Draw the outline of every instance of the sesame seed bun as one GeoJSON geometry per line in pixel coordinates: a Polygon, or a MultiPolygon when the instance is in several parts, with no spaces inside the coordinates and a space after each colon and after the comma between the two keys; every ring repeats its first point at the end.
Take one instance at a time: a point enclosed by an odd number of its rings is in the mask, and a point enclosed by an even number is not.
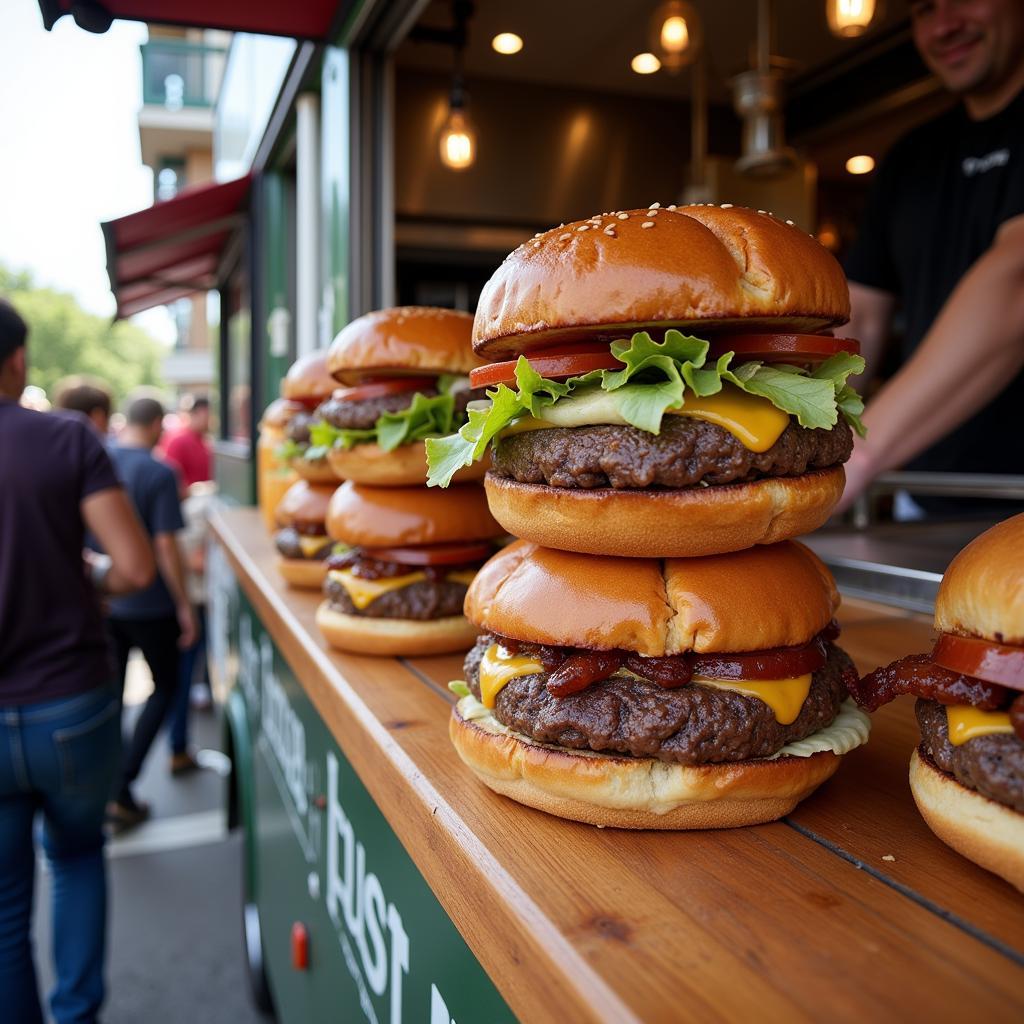
{"type": "Polygon", "coordinates": [[[327,368],[327,351],[319,350],[300,357],[294,362],[287,372],[281,383],[280,389],[282,398],[309,402],[313,400],[322,400],[330,397],[336,385],[327,368]]]}
{"type": "Polygon", "coordinates": [[[972,636],[1010,645],[1024,645],[1024,514],[1019,514],[986,531],[965,547],[952,561],[943,578],[936,600],[935,627],[943,632],[972,636]]]}
{"type": "Polygon", "coordinates": [[[334,609],[325,601],[318,607],[315,618],[316,624],[330,647],[349,652],[396,657],[423,656],[468,650],[475,640],[476,630],[463,616],[455,616],[431,620],[394,619],[345,614],[334,609]]]}
{"type": "Polygon", "coordinates": [[[375,373],[436,375],[442,373],[467,374],[481,362],[474,357],[471,346],[472,318],[468,313],[431,307],[405,306],[371,312],[352,321],[336,337],[328,352],[327,367],[337,380],[345,384],[357,383],[364,376],[375,373]]]}
{"type": "Polygon", "coordinates": [[[275,519],[278,527],[294,526],[300,530],[315,526],[324,527],[329,503],[335,488],[331,486],[316,485],[300,479],[287,490],[275,510],[275,519]]]}
{"type": "Polygon", "coordinates": [[[802,544],[789,542],[718,556],[664,561],[585,555],[550,549],[520,540],[498,552],[481,568],[468,591],[464,608],[467,618],[482,630],[533,643],[599,649],[621,649],[657,657],[686,653],[740,652],[804,644],[825,627],[839,606],[839,596],[830,573],[817,556],[802,544]]]}
{"type": "Polygon", "coordinates": [[[558,816],[595,825],[637,829],[699,829],[736,827],[773,821],[788,813],[836,771],[841,758],[829,751],[806,756],[687,767],[650,758],[626,757],[543,745],[506,729],[494,729],[495,719],[466,720],[456,705],[450,718],[449,735],[460,757],[489,788],[520,803],[558,816]]]}
{"type": "MultiPolygon", "coordinates": [[[[425,444],[422,440],[400,446],[388,453],[374,443],[359,443],[349,449],[333,448],[328,452],[327,459],[336,478],[374,486],[426,486],[427,469],[425,444]]],[[[484,459],[460,470],[453,477],[453,483],[478,482],[482,480],[490,463],[489,456],[484,459]]]]}
{"type": "Polygon", "coordinates": [[[492,514],[508,533],[551,547],[587,553],[637,557],[688,557],[723,553],[793,538],[815,530],[825,522],[842,494],[846,476],[841,465],[792,477],[775,477],[744,483],[677,489],[574,489],[519,482],[487,472],[485,486],[492,514]]]}
{"type": "Polygon", "coordinates": [[[473,484],[458,485],[445,490],[422,487],[372,487],[347,481],[337,488],[330,500],[327,515],[327,532],[335,540],[360,547],[387,547],[479,541],[501,536],[503,531],[490,514],[483,489],[473,484]]]}
{"type": "Polygon", "coordinates": [[[919,749],[913,753],[910,764],[910,786],[919,811],[936,836],[963,856],[1002,877],[1019,890],[1024,892],[1024,815],[963,786],[952,776],[942,771],[919,749]]]}
{"type": "Polygon", "coordinates": [[[811,236],[771,215],[739,207],[691,206],[672,210],[634,210],[604,215],[554,228],[516,248],[493,275],[481,294],[473,329],[473,348],[492,362],[553,345],[584,341],[611,341],[647,327],[679,326],[701,335],[738,326],[745,330],[817,331],[847,321],[850,310],[847,282],[837,260],[811,236]]]}
{"type": "Polygon", "coordinates": [[[317,591],[321,590],[328,571],[326,560],[296,559],[280,557],[277,561],[277,570],[290,586],[297,589],[317,591]]]}

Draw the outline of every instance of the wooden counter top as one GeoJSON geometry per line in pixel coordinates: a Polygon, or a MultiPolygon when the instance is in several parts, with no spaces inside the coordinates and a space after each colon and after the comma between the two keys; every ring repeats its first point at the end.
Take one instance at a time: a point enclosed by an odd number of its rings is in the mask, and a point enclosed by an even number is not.
{"type": "MultiPolygon", "coordinates": [[[[916,811],[907,783],[908,760],[918,737],[910,698],[877,713],[870,744],[848,756],[835,777],[782,822],[738,830],[680,833],[603,830],[554,818],[492,794],[462,765],[448,739],[449,680],[461,677],[461,657],[389,659],[342,655],[327,648],[312,622],[319,595],[290,591],[273,569],[274,553],[256,510],[221,511],[212,522],[245,593],[343,751],[444,908],[518,1017],[523,1021],[834,1020],[1024,1020],[1024,897],[999,879],[958,856],[933,836],[916,811]]],[[[842,643],[863,670],[929,645],[930,623],[917,616],[851,600],[841,612],[842,643]]]]}

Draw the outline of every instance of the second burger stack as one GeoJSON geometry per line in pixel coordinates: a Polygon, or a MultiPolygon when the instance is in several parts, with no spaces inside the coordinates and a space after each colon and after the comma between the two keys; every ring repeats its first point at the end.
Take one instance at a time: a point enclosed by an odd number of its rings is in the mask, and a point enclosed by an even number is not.
{"type": "Polygon", "coordinates": [[[780,818],[834,772],[843,754],[867,740],[868,718],[846,698],[856,670],[836,643],[838,594],[825,565],[793,538],[824,523],[840,495],[861,403],[846,378],[864,368],[856,342],[826,334],[849,317],[849,299],[842,270],[826,250],[802,232],[768,214],[728,206],[654,207],[608,213],[542,233],[512,253],[483,290],[473,329],[473,350],[491,363],[471,373],[472,385],[487,388],[487,401],[469,404],[467,424],[451,436],[426,442],[432,483],[442,485],[489,452],[493,461],[485,483],[491,511],[501,525],[521,539],[485,564],[467,593],[466,614],[479,631],[451,721],[451,737],[462,759],[491,788],[532,807],[593,824],[641,828],[706,828],[751,824],[780,818]]]}

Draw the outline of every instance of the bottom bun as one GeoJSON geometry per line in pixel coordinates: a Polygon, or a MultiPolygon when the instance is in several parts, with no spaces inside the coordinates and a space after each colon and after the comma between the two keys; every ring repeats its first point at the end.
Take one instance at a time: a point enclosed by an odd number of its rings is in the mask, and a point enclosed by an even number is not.
{"type": "Polygon", "coordinates": [[[323,601],[316,611],[316,624],[330,646],[342,651],[387,656],[418,656],[466,651],[473,646],[479,631],[461,615],[431,620],[384,618],[346,614],[333,609],[328,601],[323,601]]]}
{"type": "Polygon", "coordinates": [[[753,482],[678,489],[576,489],[522,483],[488,473],[484,481],[492,516],[512,535],[546,547],[575,552],[636,557],[691,557],[725,553],[793,538],[814,531],[826,521],[844,491],[845,475],[842,465],[793,477],[761,479],[753,482]]]}
{"type": "Polygon", "coordinates": [[[339,480],[327,459],[308,460],[301,457],[294,457],[288,463],[298,476],[310,483],[319,484],[337,484],[339,480]]]}
{"type": "Polygon", "coordinates": [[[594,825],[638,829],[682,830],[738,827],[774,821],[785,815],[834,773],[841,758],[828,750],[805,757],[787,757],[710,765],[688,766],[647,758],[633,758],[543,745],[504,728],[487,728],[492,719],[466,720],[457,705],[451,714],[449,734],[461,758],[490,789],[523,804],[557,816],[594,825]]]}
{"type": "Polygon", "coordinates": [[[289,585],[295,588],[319,591],[322,587],[327,574],[328,569],[326,560],[319,560],[288,558],[280,557],[277,562],[277,570],[289,585]]]}
{"type": "Polygon", "coordinates": [[[1019,890],[1024,891],[1024,815],[960,784],[954,777],[940,770],[919,748],[912,756],[910,764],[910,785],[916,804],[925,821],[938,838],[962,855],[1005,879],[1019,890]]]}
{"type": "MultiPolygon", "coordinates": [[[[348,449],[336,448],[329,450],[327,457],[333,472],[337,477],[357,483],[378,486],[426,486],[427,468],[425,445],[422,440],[400,446],[392,451],[386,451],[375,443],[359,443],[348,449]]],[[[453,483],[476,482],[482,480],[489,464],[489,458],[458,471],[453,478],[453,483]]]]}

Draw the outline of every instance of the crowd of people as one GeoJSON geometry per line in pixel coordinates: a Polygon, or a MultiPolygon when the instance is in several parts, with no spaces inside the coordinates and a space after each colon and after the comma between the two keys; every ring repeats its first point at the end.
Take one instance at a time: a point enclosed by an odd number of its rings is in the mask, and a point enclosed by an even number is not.
{"type": "Polygon", "coordinates": [[[171,745],[170,772],[177,776],[200,767],[189,746],[189,705],[210,703],[205,667],[203,572],[206,511],[212,496],[208,398],[186,395],[174,430],[165,432],[165,408],[151,393],[130,397],[122,414],[114,414],[111,393],[101,380],[70,377],[57,388],[53,410],[44,413],[19,404],[27,380],[29,329],[12,305],[0,298],[0,758],[0,988],[5,1004],[0,1016],[27,1024],[42,1021],[30,936],[35,869],[35,821],[42,819],[42,843],[52,874],[53,955],[57,980],[49,1005],[57,1022],[94,1020],[102,1001],[107,899],[103,848],[107,831],[136,827],[151,811],[133,786],[160,730],[167,726],[171,745]],[[152,675],[153,690],[136,716],[122,716],[124,686],[132,650],[140,651],[152,675]]]}

